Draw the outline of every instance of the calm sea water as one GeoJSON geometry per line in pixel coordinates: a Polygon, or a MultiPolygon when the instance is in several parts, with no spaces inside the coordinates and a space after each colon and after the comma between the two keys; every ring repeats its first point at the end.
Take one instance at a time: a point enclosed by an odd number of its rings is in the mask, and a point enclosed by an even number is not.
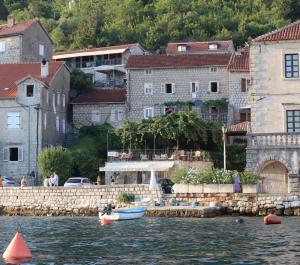
{"type": "Polygon", "coordinates": [[[0,217],[0,249],[1,255],[0,260],[3,264],[2,255],[14,235],[17,224],[21,224],[24,237],[32,252],[34,258],[25,264],[66,264],[70,265],[81,264],[138,264],[145,265],[168,264],[291,264],[300,264],[300,218],[292,217],[283,218],[282,225],[265,226],[261,217],[244,218],[245,224],[236,224],[233,217],[210,219],[150,218],[114,223],[107,226],[101,226],[96,218],[12,217],[0,217]]]}

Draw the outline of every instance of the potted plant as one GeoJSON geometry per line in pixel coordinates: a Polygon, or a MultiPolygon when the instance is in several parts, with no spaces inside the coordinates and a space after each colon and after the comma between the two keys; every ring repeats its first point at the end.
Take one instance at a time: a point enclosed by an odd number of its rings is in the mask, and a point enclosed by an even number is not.
{"type": "Polygon", "coordinates": [[[242,186],[242,192],[245,193],[258,193],[258,175],[252,172],[248,171],[243,171],[245,172],[241,172],[240,177],[240,183],[242,186]]]}

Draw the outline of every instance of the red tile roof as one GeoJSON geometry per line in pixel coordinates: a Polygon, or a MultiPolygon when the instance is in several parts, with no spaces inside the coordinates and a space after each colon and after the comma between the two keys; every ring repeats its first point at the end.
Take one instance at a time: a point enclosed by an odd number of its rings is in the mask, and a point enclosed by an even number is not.
{"type": "Polygon", "coordinates": [[[287,25],[278,29],[265,34],[258,37],[253,40],[253,42],[272,41],[291,40],[300,40],[300,20],[299,20],[295,22],[287,25]]]}
{"type": "Polygon", "coordinates": [[[125,67],[125,68],[130,69],[161,68],[178,68],[201,67],[217,65],[223,66],[227,66],[229,62],[231,55],[229,54],[198,54],[196,55],[144,55],[130,56],[125,67]]]}
{"type": "Polygon", "coordinates": [[[49,62],[49,73],[48,77],[44,78],[41,77],[41,67],[40,63],[26,63],[4,64],[0,64],[0,98],[8,98],[17,96],[17,82],[28,76],[31,76],[36,79],[41,81],[47,85],[51,82],[52,78],[64,63],[62,62],[49,62]]]}
{"type": "Polygon", "coordinates": [[[222,41],[211,41],[191,42],[180,42],[168,43],[166,50],[167,55],[168,54],[173,54],[192,53],[213,52],[230,52],[229,47],[233,47],[233,42],[230,40],[224,40],[222,41]],[[187,50],[186,52],[182,52],[178,51],[178,46],[181,45],[187,45],[187,50]],[[218,44],[218,49],[216,50],[209,50],[209,44],[218,44]]]}
{"type": "Polygon", "coordinates": [[[13,26],[11,27],[6,26],[8,25],[0,25],[0,38],[3,37],[14,35],[19,35],[23,33],[35,23],[39,23],[39,21],[37,20],[27,20],[29,21],[25,21],[17,23],[13,26]]]}
{"type": "Polygon", "coordinates": [[[126,99],[126,89],[115,88],[112,88],[108,89],[104,89],[94,90],[90,92],[86,93],[80,95],[71,102],[71,104],[83,104],[104,103],[125,103],[126,99]]]}
{"type": "Polygon", "coordinates": [[[249,72],[249,50],[247,49],[234,53],[231,58],[228,66],[228,70],[232,72],[249,72]]]}
{"type": "Polygon", "coordinates": [[[230,135],[231,134],[243,133],[247,133],[248,127],[249,122],[248,121],[244,121],[246,122],[242,122],[234,125],[229,126],[226,131],[226,134],[230,135]]]}
{"type": "Polygon", "coordinates": [[[58,52],[54,54],[54,56],[59,55],[65,55],[75,53],[93,52],[100,51],[106,51],[118,49],[126,49],[139,45],[138,43],[133,43],[135,44],[127,44],[115,46],[104,47],[96,48],[88,48],[75,50],[67,51],[58,52]]]}

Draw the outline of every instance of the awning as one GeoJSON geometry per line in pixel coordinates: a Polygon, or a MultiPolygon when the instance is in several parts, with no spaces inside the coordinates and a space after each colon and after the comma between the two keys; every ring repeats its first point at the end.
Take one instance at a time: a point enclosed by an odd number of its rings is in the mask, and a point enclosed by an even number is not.
{"type": "Polygon", "coordinates": [[[251,109],[251,105],[244,105],[239,108],[243,110],[244,109],[251,109]]]}
{"type": "Polygon", "coordinates": [[[152,171],[150,170],[159,171],[167,171],[174,166],[174,161],[129,161],[127,162],[107,162],[105,166],[106,167],[101,167],[100,166],[99,171],[112,172],[119,172],[138,171],[152,171]]]}

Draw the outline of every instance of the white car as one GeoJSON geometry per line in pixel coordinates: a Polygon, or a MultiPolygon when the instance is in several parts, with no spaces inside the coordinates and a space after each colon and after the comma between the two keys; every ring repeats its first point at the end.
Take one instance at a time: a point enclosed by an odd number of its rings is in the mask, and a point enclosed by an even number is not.
{"type": "Polygon", "coordinates": [[[88,178],[80,177],[72,177],[74,178],[69,178],[64,184],[65,187],[78,187],[82,186],[84,187],[88,187],[93,185],[88,178]]]}
{"type": "Polygon", "coordinates": [[[15,180],[14,182],[13,178],[4,176],[2,176],[2,179],[3,187],[14,187],[15,185],[15,180]]]}

